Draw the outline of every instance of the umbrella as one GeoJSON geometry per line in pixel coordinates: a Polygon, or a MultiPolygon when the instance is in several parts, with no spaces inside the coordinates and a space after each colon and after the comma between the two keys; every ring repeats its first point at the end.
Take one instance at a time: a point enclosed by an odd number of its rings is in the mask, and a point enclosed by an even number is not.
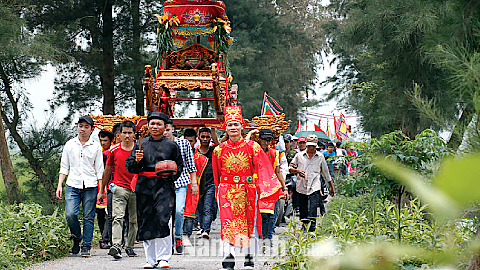
{"type": "Polygon", "coordinates": [[[330,141],[330,139],[327,135],[322,132],[316,131],[300,131],[296,133],[295,134],[296,137],[300,137],[302,136],[306,137],[311,134],[316,135],[319,140],[323,140],[330,141]]]}

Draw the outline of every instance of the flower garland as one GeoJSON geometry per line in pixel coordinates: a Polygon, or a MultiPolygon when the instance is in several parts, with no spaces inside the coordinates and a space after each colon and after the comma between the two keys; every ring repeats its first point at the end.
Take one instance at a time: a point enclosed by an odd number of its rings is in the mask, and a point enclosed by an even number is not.
{"type": "Polygon", "coordinates": [[[180,23],[180,19],[174,15],[169,19],[168,14],[164,13],[161,17],[159,14],[154,14],[155,17],[157,17],[157,35],[158,39],[157,46],[156,71],[160,68],[162,59],[164,59],[173,49],[173,30],[171,26],[178,26],[180,23]]]}
{"type": "Polygon", "coordinates": [[[230,42],[231,44],[229,33],[230,35],[231,29],[230,22],[228,21],[223,20],[220,18],[216,18],[212,20],[212,26],[214,34],[214,50],[217,52],[222,52],[226,55],[227,50],[230,46],[230,42]]]}

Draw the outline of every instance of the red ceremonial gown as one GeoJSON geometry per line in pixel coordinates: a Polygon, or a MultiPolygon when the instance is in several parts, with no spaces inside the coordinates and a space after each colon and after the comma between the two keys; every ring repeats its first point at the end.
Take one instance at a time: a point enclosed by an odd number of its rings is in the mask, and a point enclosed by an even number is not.
{"type": "Polygon", "coordinates": [[[230,139],[216,147],[212,156],[212,164],[215,183],[217,187],[217,202],[220,210],[221,228],[221,239],[235,246],[250,247],[250,237],[253,233],[255,226],[260,238],[261,234],[262,222],[259,209],[259,200],[270,201],[274,201],[278,200],[278,191],[282,187],[274,172],[266,154],[256,142],[241,138],[234,144],[230,139]]]}
{"type": "MultiPolygon", "coordinates": [[[[279,199],[283,197],[283,193],[281,189],[279,189],[276,194],[277,198],[276,200],[273,200],[274,196],[272,199],[268,200],[260,200],[259,203],[260,212],[265,213],[274,214],[275,206],[275,205],[278,200],[279,199]]],[[[272,148],[267,148],[269,149],[265,152],[268,159],[272,167],[275,173],[275,169],[278,165],[280,160],[280,155],[279,151],[272,148]]],[[[281,185],[280,180],[279,182],[278,177],[275,177],[280,184],[281,185]]]]}
{"type": "MultiPolygon", "coordinates": [[[[186,201],[185,206],[184,212],[184,216],[195,218],[195,214],[198,203],[199,197],[199,193],[192,195],[191,190],[192,183],[190,183],[187,187],[186,201]]],[[[196,177],[197,185],[200,186],[200,180],[206,167],[208,162],[208,158],[201,154],[197,148],[194,153],[194,159],[196,170],[197,168],[196,177]]]]}

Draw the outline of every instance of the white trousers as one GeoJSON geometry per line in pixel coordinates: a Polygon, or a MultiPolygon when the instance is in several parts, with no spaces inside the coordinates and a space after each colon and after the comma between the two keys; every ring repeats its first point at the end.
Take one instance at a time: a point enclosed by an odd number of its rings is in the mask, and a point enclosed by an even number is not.
{"type": "Polygon", "coordinates": [[[172,244],[171,219],[169,225],[170,235],[166,237],[162,238],[157,238],[143,241],[143,244],[147,262],[154,267],[158,262],[162,260],[169,261],[172,256],[172,244]]]}

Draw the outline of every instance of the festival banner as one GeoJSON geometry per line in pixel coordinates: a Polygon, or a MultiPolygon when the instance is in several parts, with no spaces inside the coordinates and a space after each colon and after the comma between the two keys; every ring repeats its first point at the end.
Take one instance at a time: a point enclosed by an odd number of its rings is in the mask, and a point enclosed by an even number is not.
{"type": "Polygon", "coordinates": [[[337,123],[336,130],[337,137],[338,137],[343,141],[348,139],[348,127],[345,120],[345,115],[344,117],[343,113],[340,113],[340,116],[337,123]]]}
{"type": "Polygon", "coordinates": [[[268,96],[265,91],[264,96],[264,98],[262,106],[261,115],[279,115],[279,113],[274,107],[271,102],[267,99],[268,96]]]}
{"type": "Polygon", "coordinates": [[[332,131],[331,130],[329,126],[329,124],[327,121],[327,135],[330,139],[332,142],[334,138],[333,137],[332,131]]]}
{"type": "Polygon", "coordinates": [[[318,125],[314,124],[315,131],[318,131],[323,133],[328,136],[327,134],[323,129],[322,131],[321,125],[321,121],[320,119],[318,125]]]}
{"type": "Polygon", "coordinates": [[[296,133],[302,131],[302,127],[301,123],[300,118],[298,118],[298,122],[296,131],[294,132],[296,133]]]}

